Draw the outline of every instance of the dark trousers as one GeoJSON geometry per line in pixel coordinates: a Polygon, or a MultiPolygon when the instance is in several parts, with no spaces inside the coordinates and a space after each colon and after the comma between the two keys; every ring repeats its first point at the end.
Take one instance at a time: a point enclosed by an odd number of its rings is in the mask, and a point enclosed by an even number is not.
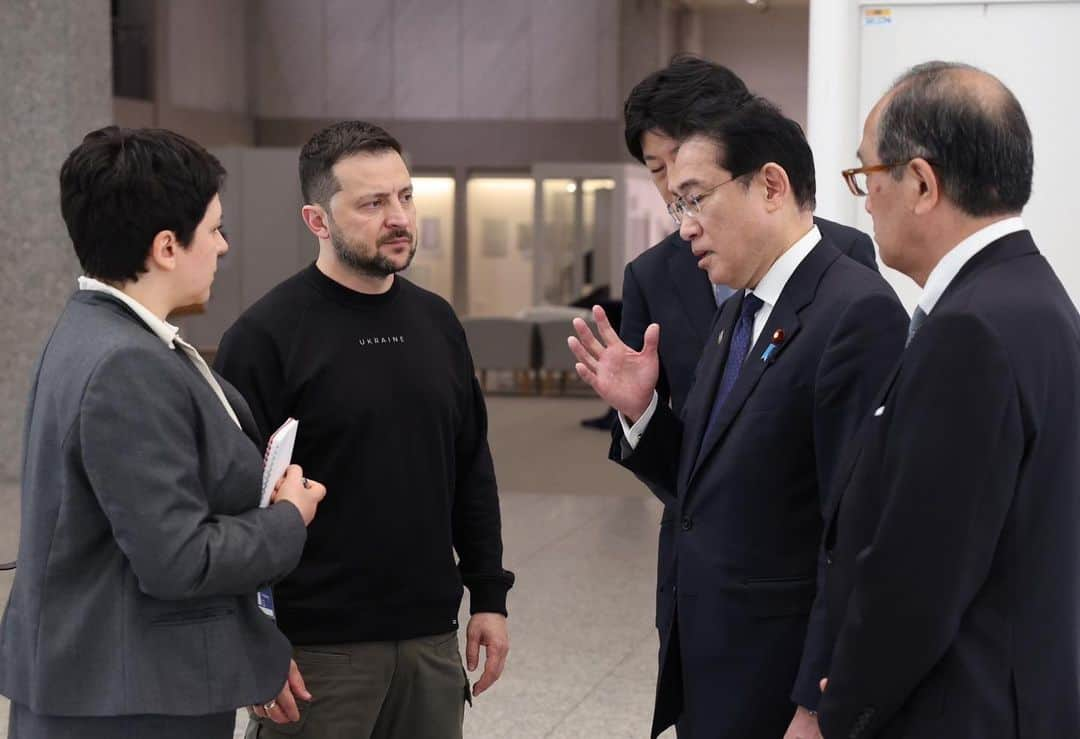
{"type": "Polygon", "coordinates": [[[36,714],[21,704],[13,702],[10,707],[8,739],[193,739],[232,739],[236,718],[235,711],[205,716],[178,716],[144,715],[109,717],[79,717],[45,716],[36,714]]]}
{"type": "Polygon", "coordinates": [[[278,725],[269,720],[253,717],[245,739],[283,739],[287,737],[302,737],[306,739],[461,739],[465,703],[469,696],[469,684],[462,664],[456,632],[393,642],[375,642],[295,647],[294,657],[313,699],[311,703],[299,702],[301,717],[297,723],[278,725]]]}
{"type": "Polygon", "coordinates": [[[697,615],[693,612],[682,613],[675,609],[664,659],[660,665],[660,673],[652,736],[656,736],[674,723],[678,739],[781,739],[797,708],[788,695],[795,680],[807,620],[803,616],[770,621],[771,640],[741,642],[736,637],[730,654],[737,658],[713,659],[694,651],[696,644],[687,641],[680,623],[697,615]],[[734,701],[730,696],[733,690],[740,694],[734,701]]]}

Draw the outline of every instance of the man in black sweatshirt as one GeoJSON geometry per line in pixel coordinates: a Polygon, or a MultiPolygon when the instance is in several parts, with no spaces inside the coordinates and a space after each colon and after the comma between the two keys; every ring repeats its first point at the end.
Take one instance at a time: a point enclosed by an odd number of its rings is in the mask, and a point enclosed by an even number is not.
{"type": "MultiPolygon", "coordinates": [[[[467,630],[466,661],[470,672],[478,667],[480,647],[485,649],[484,671],[471,692],[477,696],[499,678],[507,654],[506,597],[515,577],[503,568],[499,502],[486,431],[486,410],[461,324],[446,301],[394,274],[408,267],[416,248],[416,218],[410,176],[398,142],[379,126],[347,120],[317,132],[301,151],[302,219],[320,243],[316,262],[271,290],[223,335],[216,368],[245,395],[265,436],[291,416],[301,422],[293,459],[330,490],[297,569],[273,588],[278,625],[294,644],[296,661],[314,698],[310,705],[300,701],[301,720],[286,730],[291,737],[461,737],[465,701],[471,698],[456,639],[463,585],[469,587],[471,615],[467,630]]],[[[279,707],[256,706],[248,737],[278,737],[279,707]]]]}

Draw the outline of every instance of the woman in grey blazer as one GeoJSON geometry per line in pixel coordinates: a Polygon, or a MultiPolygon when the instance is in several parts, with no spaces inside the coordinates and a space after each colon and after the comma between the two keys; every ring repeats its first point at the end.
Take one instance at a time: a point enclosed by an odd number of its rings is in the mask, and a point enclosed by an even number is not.
{"type": "Polygon", "coordinates": [[[218,193],[225,173],[219,162],[197,144],[169,131],[108,128],[93,132],[69,156],[60,174],[62,212],[85,275],[54,328],[37,366],[25,426],[19,566],[0,629],[0,692],[10,698],[10,739],[231,738],[236,707],[262,703],[278,722],[296,718],[294,695],[310,698],[290,661],[290,645],[256,603],[256,590],[288,573],[299,560],[310,521],[325,490],[290,467],[268,508],[258,508],[262,471],[261,440],[241,394],[212,372],[165,318],[178,307],[207,301],[218,257],[226,251],[218,193]]]}

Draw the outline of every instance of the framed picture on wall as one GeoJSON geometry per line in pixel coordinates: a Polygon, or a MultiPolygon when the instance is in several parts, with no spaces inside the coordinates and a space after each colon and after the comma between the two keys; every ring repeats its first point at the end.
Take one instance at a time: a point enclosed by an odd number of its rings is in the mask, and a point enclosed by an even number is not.
{"type": "Polygon", "coordinates": [[[483,219],[481,253],[486,258],[505,258],[508,254],[508,247],[510,235],[510,223],[504,219],[483,219]]]}
{"type": "Polygon", "coordinates": [[[417,246],[419,250],[433,257],[440,257],[442,252],[441,233],[441,220],[436,217],[425,217],[420,220],[419,237],[417,246]]]}

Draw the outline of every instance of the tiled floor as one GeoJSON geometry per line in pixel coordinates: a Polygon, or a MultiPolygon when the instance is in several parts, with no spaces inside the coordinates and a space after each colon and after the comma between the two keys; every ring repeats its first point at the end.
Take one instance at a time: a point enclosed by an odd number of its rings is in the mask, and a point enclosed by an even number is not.
{"type": "MultiPolygon", "coordinates": [[[[528,739],[546,737],[599,739],[647,736],[651,714],[656,645],[652,620],[655,571],[656,533],[661,507],[636,481],[605,460],[608,435],[578,428],[577,420],[600,410],[593,400],[495,398],[490,401],[492,446],[503,487],[502,502],[507,566],[517,573],[518,583],[510,597],[511,652],[503,678],[466,713],[466,738],[528,739]]],[[[15,536],[17,516],[7,491],[0,490],[0,559],[4,559],[15,536]]],[[[12,575],[0,573],[0,603],[5,602],[12,575]]],[[[0,739],[6,738],[6,704],[0,698],[0,739]]],[[[238,713],[237,736],[241,736],[246,719],[238,713]]]]}

